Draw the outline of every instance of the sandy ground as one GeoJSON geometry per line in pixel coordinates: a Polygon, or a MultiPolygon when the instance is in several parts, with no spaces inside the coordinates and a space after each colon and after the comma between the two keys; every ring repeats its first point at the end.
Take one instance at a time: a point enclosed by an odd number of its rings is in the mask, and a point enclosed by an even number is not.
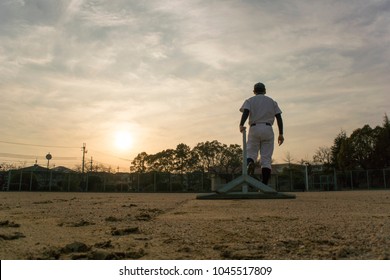
{"type": "Polygon", "coordinates": [[[291,259],[298,260],[315,259],[390,259],[390,191],[380,191],[296,193],[296,199],[271,200],[196,200],[196,194],[87,193],[54,193],[0,192],[0,259],[142,259],[146,260],[167,259],[202,259],[207,260],[240,259],[273,259],[282,260],[291,259]]]}

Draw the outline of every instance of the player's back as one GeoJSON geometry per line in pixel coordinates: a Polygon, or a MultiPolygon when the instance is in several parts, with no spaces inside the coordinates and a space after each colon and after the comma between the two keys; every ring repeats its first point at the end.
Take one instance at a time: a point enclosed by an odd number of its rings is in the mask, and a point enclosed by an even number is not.
{"type": "Polygon", "coordinates": [[[258,123],[265,122],[273,124],[274,120],[276,114],[281,112],[276,102],[271,98],[262,94],[258,94],[248,99],[247,101],[249,105],[249,109],[250,113],[249,120],[250,123],[258,123]]]}

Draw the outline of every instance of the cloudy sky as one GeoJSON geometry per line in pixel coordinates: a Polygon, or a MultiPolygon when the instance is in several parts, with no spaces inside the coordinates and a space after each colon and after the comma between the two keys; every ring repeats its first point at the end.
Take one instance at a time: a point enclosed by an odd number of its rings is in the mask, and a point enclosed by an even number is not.
{"type": "Polygon", "coordinates": [[[240,114],[238,110],[245,99],[252,96],[253,85],[260,81],[266,84],[268,95],[277,101],[283,112],[286,142],[274,152],[275,161],[281,164],[289,153],[295,160],[310,159],[320,146],[331,146],[334,138],[343,128],[348,134],[367,123],[372,126],[381,125],[384,115],[389,114],[390,66],[390,0],[346,0],[342,1],[302,0],[226,0],[167,0],[153,1],[119,0],[101,1],[75,0],[71,1],[35,0],[0,0],[0,162],[21,162],[46,164],[44,157],[49,151],[53,156],[51,164],[73,167],[81,161],[83,142],[87,147],[87,159],[128,170],[129,162],[140,152],[155,153],[184,143],[192,147],[201,142],[216,140],[226,144],[242,144],[242,137],[238,129],[240,114]],[[119,143],[117,134],[131,146],[126,147],[119,143]]]}

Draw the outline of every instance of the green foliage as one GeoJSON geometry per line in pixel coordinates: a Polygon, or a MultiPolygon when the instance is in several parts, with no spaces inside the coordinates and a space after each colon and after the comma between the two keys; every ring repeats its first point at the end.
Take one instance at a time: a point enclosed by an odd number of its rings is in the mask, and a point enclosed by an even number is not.
{"type": "MultiPolygon", "coordinates": [[[[329,166],[341,170],[363,168],[361,169],[385,168],[390,166],[390,124],[387,115],[385,115],[383,125],[372,128],[366,124],[361,128],[355,129],[349,137],[347,135],[345,131],[341,131],[334,140],[334,144],[330,149],[331,154],[330,159],[329,166]]],[[[316,155],[312,158],[318,162],[321,154],[317,151],[316,155]]]]}
{"type": "Polygon", "coordinates": [[[176,173],[181,174],[189,172],[198,171],[208,172],[213,171],[222,170],[227,173],[234,173],[240,170],[242,159],[242,148],[238,145],[234,144],[230,145],[223,144],[216,140],[198,143],[192,150],[188,145],[182,143],[177,145],[176,149],[169,149],[150,155],[144,152],[137,155],[132,162],[131,171],[142,173],[153,171],[176,173]]]}

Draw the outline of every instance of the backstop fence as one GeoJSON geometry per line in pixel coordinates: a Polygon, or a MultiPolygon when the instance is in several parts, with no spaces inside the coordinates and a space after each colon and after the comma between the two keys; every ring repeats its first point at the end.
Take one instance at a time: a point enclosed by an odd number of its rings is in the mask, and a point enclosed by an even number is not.
{"type": "MultiPolygon", "coordinates": [[[[0,172],[0,191],[40,191],[85,192],[208,192],[240,176],[240,174],[231,174],[194,172],[182,174],[163,173],[159,172],[137,173],[118,173],[92,172],[83,174],[74,172],[40,171],[11,170],[0,172]]],[[[302,169],[284,170],[282,174],[273,174],[270,181],[270,186],[281,192],[310,191],[331,191],[385,189],[390,189],[390,168],[377,170],[323,171],[307,172],[303,166],[302,169]]],[[[256,175],[259,180],[261,175],[256,175]]]]}

